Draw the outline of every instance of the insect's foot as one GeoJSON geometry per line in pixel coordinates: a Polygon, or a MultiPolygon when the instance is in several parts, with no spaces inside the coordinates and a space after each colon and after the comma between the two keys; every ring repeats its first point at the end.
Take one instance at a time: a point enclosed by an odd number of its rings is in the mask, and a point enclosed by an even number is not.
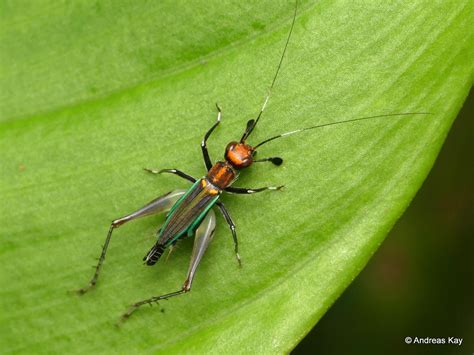
{"type": "Polygon", "coordinates": [[[280,191],[281,190],[286,186],[284,185],[282,185],[277,187],[276,186],[276,190],[280,191]]]}
{"type": "Polygon", "coordinates": [[[240,268],[242,267],[242,263],[241,258],[239,254],[240,253],[236,253],[236,257],[238,264],[240,268]]]}
{"type": "Polygon", "coordinates": [[[89,283],[88,285],[84,287],[79,289],[74,290],[70,291],[73,292],[79,295],[83,295],[93,288],[95,287],[95,283],[89,283]]]}
{"type": "Polygon", "coordinates": [[[139,305],[135,304],[133,305],[131,305],[128,310],[124,313],[122,315],[119,319],[117,323],[118,327],[119,326],[128,319],[129,319],[132,314],[138,309],[139,305]]]}
{"type": "Polygon", "coordinates": [[[144,168],[142,169],[150,173],[154,174],[158,174],[159,172],[160,171],[156,169],[144,168]]]}
{"type": "Polygon", "coordinates": [[[72,291],[79,295],[82,295],[86,293],[89,289],[88,287],[83,287],[85,288],[76,289],[78,290],[74,290],[72,291]]]}

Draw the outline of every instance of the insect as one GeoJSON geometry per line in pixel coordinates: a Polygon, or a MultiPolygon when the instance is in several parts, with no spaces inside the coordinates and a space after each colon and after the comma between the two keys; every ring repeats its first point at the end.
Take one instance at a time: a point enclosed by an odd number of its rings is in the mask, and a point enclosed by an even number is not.
{"type": "Polygon", "coordinates": [[[144,169],[149,172],[155,174],[167,173],[174,174],[193,183],[189,189],[172,191],[150,202],[140,209],[130,214],[115,220],[111,223],[94,275],[87,286],[78,290],[81,295],[85,293],[96,285],[105,257],[114,230],[123,224],[141,217],[167,212],[164,224],[157,232],[157,240],[143,259],[146,265],[154,265],[160,258],[166,249],[172,249],[178,241],[184,238],[194,236],[194,244],[186,279],[181,289],[176,291],[158,296],[154,296],[135,303],[122,315],[122,320],[126,319],[142,305],[149,304],[183,294],[190,291],[196,270],[207,248],[213,237],[216,221],[215,213],[212,208],[216,206],[220,211],[228,224],[233,238],[235,255],[239,265],[242,265],[238,247],[238,240],[235,225],[229,213],[224,204],[220,199],[223,193],[242,194],[251,194],[271,190],[280,190],[283,186],[252,188],[245,188],[232,186],[242,171],[256,163],[270,162],[279,167],[284,161],[279,157],[272,157],[256,159],[257,148],[273,140],[305,131],[332,125],[391,116],[401,116],[423,114],[427,113],[397,113],[357,118],[312,126],[284,133],[268,138],[253,146],[246,142],[261,118],[269,99],[279,73],[292,34],[296,19],[298,3],[296,0],[292,22],[280,60],[271,85],[256,119],[251,119],[247,122],[245,130],[239,141],[231,141],[225,149],[224,160],[212,163],[207,147],[207,141],[220,122],[222,113],[221,109],[216,103],[217,113],[217,120],[203,137],[201,148],[207,173],[204,177],[197,179],[177,169],[144,169]]]}

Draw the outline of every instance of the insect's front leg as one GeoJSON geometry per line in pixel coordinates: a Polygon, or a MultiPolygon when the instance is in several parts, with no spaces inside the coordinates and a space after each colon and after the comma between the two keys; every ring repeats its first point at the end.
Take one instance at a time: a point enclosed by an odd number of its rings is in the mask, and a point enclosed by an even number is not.
{"type": "Polygon", "coordinates": [[[235,252],[236,258],[239,264],[239,266],[242,266],[241,260],[238,249],[238,239],[237,237],[235,225],[229,213],[222,202],[218,201],[216,203],[227,222],[231,231],[234,243],[235,248],[235,252]]]}
{"type": "Polygon", "coordinates": [[[96,285],[102,265],[105,259],[107,251],[111,238],[114,229],[128,222],[138,218],[168,211],[174,204],[185,192],[185,190],[175,190],[155,199],[140,209],[130,214],[118,219],[114,220],[111,224],[100,255],[98,263],[96,266],[94,275],[87,286],[77,290],[77,293],[81,294],[85,293],[96,285]]]}
{"type": "Polygon", "coordinates": [[[210,136],[214,130],[219,124],[221,119],[222,112],[220,107],[216,103],[216,107],[218,111],[218,113],[217,118],[215,124],[208,130],[203,139],[201,143],[201,147],[205,164],[207,170],[211,169],[213,164],[209,156],[209,153],[207,147],[207,140],[210,136]]]}
{"type": "Polygon", "coordinates": [[[263,187],[254,189],[250,188],[228,187],[223,190],[230,193],[241,194],[251,194],[260,192],[268,190],[280,190],[285,186],[283,185],[279,186],[273,187],[263,187]]]}
{"type": "Polygon", "coordinates": [[[144,170],[150,173],[155,174],[167,173],[174,174],[185,179],[194,183],[196,180],[195,178],[177,169],[162,169],[160,170],[156,169],[144,168],[144,170]]]}
{"type": "Polygon", "coordinates": [[[119,321],[123,321],[129,318],[133,312],[143,305],[149,304],[183,294],[190,291],[196,270],[207,248],[212,240],[214,233],[216,223],[215,212],[211,209],[196,230],[192,254],[188,270],[186,279],[181,289],[177,291],[159,296],[155,296],[135,303],[124,313],[119,321]]]}

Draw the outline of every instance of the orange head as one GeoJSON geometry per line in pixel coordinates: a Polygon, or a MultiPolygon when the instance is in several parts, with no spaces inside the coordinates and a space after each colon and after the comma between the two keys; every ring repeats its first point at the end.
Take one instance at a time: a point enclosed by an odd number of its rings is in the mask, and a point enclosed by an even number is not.
{"type": "Polygon", "coordinates": [[[227,145],[225,153],[225,158],[234,168],[239,170],[250,166],[253,162],[253,156],[255,152],[251,146],[241,142],[232,141],[227,145]]]}

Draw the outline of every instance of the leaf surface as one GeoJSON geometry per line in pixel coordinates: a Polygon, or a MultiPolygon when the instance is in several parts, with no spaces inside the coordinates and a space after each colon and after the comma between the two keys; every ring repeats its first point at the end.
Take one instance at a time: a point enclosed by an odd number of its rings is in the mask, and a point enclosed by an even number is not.
{"type": "Polygon", "coordinates": [[[172,176],[149,176],[142,167],[179,168],[196,177],[205,175],[199,145],[203,135],[215,120],[215,101],[223,107],[223,122],[208,142],[213,159],[221,159],[226,142],[240,138],[247,120],[257,115],[275,70],[291,23],[293,4],[281,1],[239,2],[200,1],[177,3],[173,1],[54,2],[46,0],[34,3],[1,2],[0,126],[1,176],[1,330],[0,348],[5,352],[26,353],[158,352],[267,353],[290,351],[312,327],[362,269],[411,200],[428,173],[473,81],[473,6],[471,1],[397,2],[302,1],[293,36],[271,99],[250,143],[255,143],[284,131],[361,116],[398,112],[429,111],[431,116],[375,120],[330,127],[275,141],[259,149],[259,157],[281,156],[285,162],[279,168],[264,163],[244,172],[236,185],[250,187],[285,184],[285,191],[223,198],[237,225],[244,268],[239,269],[234,258],[232,239],[224,220],[220,218],[215,238],[201,264],[191,293],[162,303],[163,313],[157,307],[141,309],[119,329],[113,324],[130,303],[181,288],[193,242],[184,240],[168,261],[151,268],[143,266],[140,260],[152,244],[164,216],[150,217],[122,227],[115,232],[97,289],[80,298],[66,291],[86,285],[111,220],[132,211],[171,189],[188,187],[187,182],[172,176]]]}

